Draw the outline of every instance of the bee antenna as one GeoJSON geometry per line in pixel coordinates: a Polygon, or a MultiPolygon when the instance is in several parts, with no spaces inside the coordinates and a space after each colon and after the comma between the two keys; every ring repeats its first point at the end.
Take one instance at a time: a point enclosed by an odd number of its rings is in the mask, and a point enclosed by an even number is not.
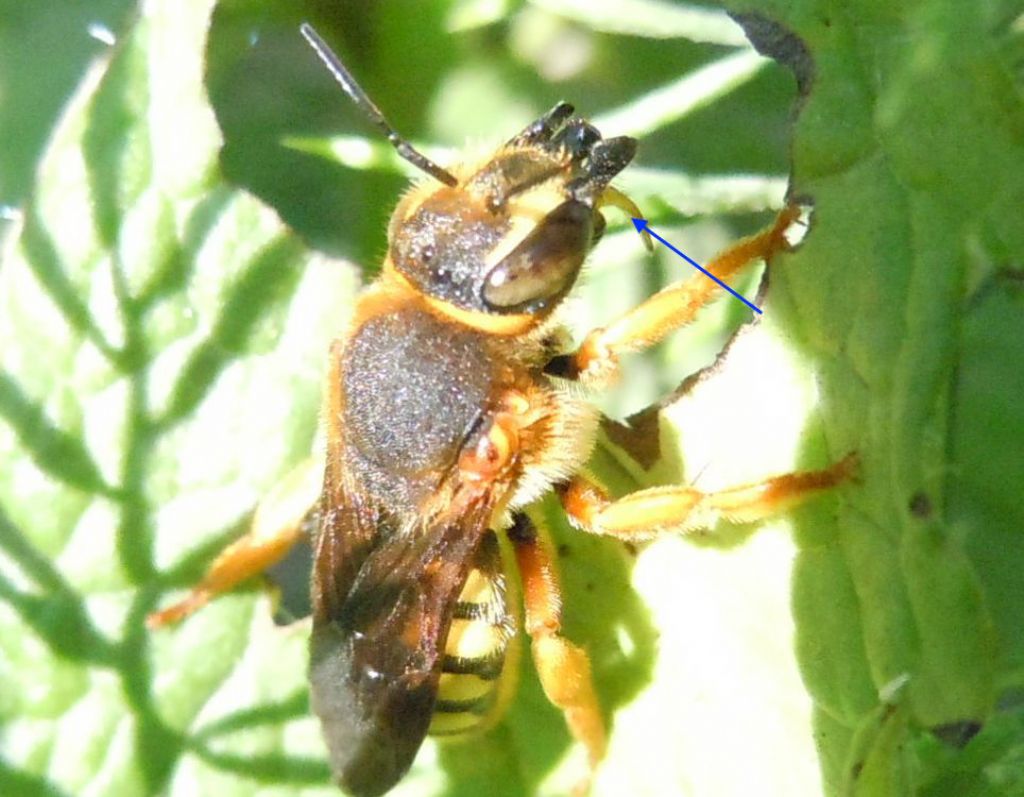
{"type": "Polygon", "coordinates": [[[439,166],[414,148],[391,126],[382,113],[370,99],[338,57],[309,23],[303,22],[300,26],[300,32],[352,101],[387,138],[395,148],[400,156],[421,170],[429,174],[439,181],[450,186],[457,186],[457,179],[449,172],[439,166]]]}

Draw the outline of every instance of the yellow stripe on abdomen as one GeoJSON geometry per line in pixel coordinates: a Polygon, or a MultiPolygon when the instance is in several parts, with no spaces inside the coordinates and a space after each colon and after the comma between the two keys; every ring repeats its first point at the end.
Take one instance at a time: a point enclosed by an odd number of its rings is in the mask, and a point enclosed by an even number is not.
{"type": "Polygon", "coordinates": [[[452,623],[445,645],[445,652],[436,703],[429,731],[432,735],[449,736],[474,731],[489,720],[498,703],[499,688],[505,671],[506,656],[515,631],[515,620],[509,609],[505,589],[505,580],[494,536],[482,548],[475,568],[471,570],[454,610],[452,623]]]}

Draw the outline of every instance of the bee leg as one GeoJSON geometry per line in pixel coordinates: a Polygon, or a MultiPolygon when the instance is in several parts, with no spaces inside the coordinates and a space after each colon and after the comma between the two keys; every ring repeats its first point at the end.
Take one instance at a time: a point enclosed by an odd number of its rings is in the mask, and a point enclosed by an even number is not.
{"type": "Polygon", "coordinates": [[[525,628],[531,639],[531,650],[541,684],[549,700],[563,711],[570,734],[586,748],[591,773],[604,756],[607,744],[604,724],[592,681],[589,657],[585,651],[560,635],[562,598],[550,540],[540,535],[528,518],[520,512],[507,535],[513,544],[522,581],[525,612],[525,628]]]}
{"type": "Polygon", "coordinates": [[[149,614],[146,621],[149,628],[158,628],[179,622],[202,607],[219,594],[227,591],[249,578],[263,572],[281,560],[302,536],[307,526],[306,521],[315,508],[322,481],[322,468],[312,457],[286,475],[258,505],[248,533],[226,547],[213,562],[200,582],[180,601],[164,609],[149,614]]]}
{"type": "Polygon", "coordinates": [[[858,462],[856,454],[850,454],[828,468],[795,472],[772,477],[759,482],[713,492],[704,492],[688,486],[670,486],[642,489],[614,501],[597,485],[581,476],[576,476],[559,491],[562,503],[571,522],[584,531],[612,536],[629,541],[640,541],[661,532],[686,531],[709,527],[722,518],[739,523],[755,522],[800,503],[818,493],[856,477],[858,462]]]}
{"type": "MultiPolygon", "coordinates": [[[[573,355],[564,371],[567,376],[595,386],[610,384],[616,376],[618,360],[624,354],[641,350],[658,342],[672,332],[690,323],[702,307],[721,293],[723,289],[704,274],[697,273],[663,289],[606,327],[593,330],[573,355]]],[[[757,234],[741,240],[722,252],[707,264],[707,269],[721,279],[728,280],[748,264],[758,259],[766,260],[789,247],[785,233],[800,214],[800,208],[792,204],[783,209],[771,227],[757,234]]],[[[622,196],[605,190],[604,203],[623,207],[622,196]]]]}

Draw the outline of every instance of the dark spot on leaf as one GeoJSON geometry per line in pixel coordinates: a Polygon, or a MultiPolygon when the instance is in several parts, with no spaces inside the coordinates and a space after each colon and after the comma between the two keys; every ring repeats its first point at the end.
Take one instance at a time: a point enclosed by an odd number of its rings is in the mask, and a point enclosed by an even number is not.
{"type": "Polygon", "coordinates": [[[1017,287],[1024,286],[1024,267],[1017,265],[1000,268],[995,275],[998,280],[1006,285],[1017,287]]]}
{"type": "Polygon", "coordinates": [[[1000,694],[996,704],[997,710],[1006,712],[1017,711],[1024,707],[1024,687],[1011,687],[1000,694]]]}
{"type": "Polygon", "coordinates": [[[558,546],[557,550],[560,557],[568,557],[571,553],[571,549],[569,545],[563,543],[558,546]]]}
{"type": "Polygon", "coordinates": [[[928,495],[924,491],[919,491],[913,495],[909,502],[909,510],[914,517],[923,520],[931,518],[934,510],[933,505],[928,495]]]}
{"type": "Polygon", "coordinates": [[[962,749],[980,732],[983,726],[980,722],[973,720],[965,720],[936,726],[931,729],[933,735],[942,742],[957,749],[962,749]]]}

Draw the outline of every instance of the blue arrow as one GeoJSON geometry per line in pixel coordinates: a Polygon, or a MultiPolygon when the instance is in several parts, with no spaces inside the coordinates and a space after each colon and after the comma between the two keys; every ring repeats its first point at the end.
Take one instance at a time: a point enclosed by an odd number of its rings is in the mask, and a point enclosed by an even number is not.
{"type": "Polygon", "coordinates": [[[651,230],[646,219],[632,217],[632,221],[637,231],[641,233],[645,232],[652,237],[656,239],[711,279],[719,285],[759,314],[763,314],[762,310],[730,287],[691,258],[656,233],[651,230]]]}

